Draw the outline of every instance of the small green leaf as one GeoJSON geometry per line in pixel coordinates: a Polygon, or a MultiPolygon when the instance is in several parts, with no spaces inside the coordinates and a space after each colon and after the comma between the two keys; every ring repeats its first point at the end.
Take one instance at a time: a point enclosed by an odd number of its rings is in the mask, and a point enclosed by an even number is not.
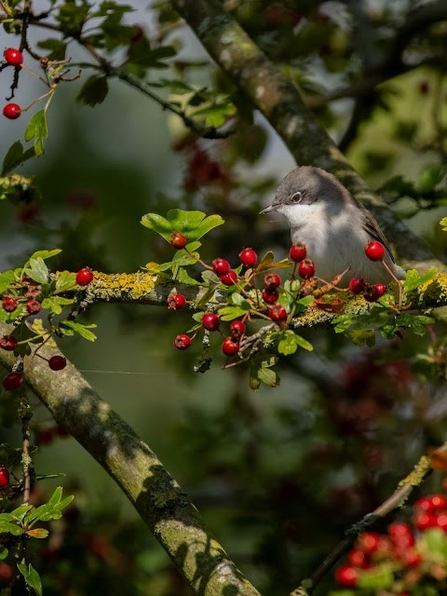
{"type": "Polygon", "coordinates": [[[79,322],[70,320],[65,320],[60,322],[59,328],[62,333],[67,336],[73,336],[75,332],[80,335],[85,339],[92,341],[96,341],[96,335],[89,330],[89,329],[98,327],[96,324],[83,324],[79,322]]]}
{"type": "Polygon", "coordinates": [[[8,271],[1,272],[0,275],[0,293],[3,293],[12,283],[16,281],[16,277],[14,271],[12,270],[6,270],[8,271]]]}
{"type": "Polygon", "coordinates": [[[35,281],[39,283],[44,283],[48,282],[49,278],[49,271],[47,266],[42,258],[38,257],[39,258],[31,258],[28,262],[28,266],[24,268],[24,273],[28,276],[35,281]]]}
{"type": "Polygon", "coordinates": [[[67,43],[59,39],[55,38],[48,38],[48,39],[37,42],[38,47],[48,51],[46,56],[51,60],[64,60],[65,58],[67,43]]]}
{"type": "Polygon", "coordinates": [[[407,271],[406,279],[405,279],[403,287],[405,292],[409,292],[417,288],[421,285],[429,281],[435,277],[438,272],[437,268],[433,268],[419,276],[417,271],[413,269],[407,271]]]}
{"type": "Polygon", "coordinates": [[[62,271],[57,273],[55,290],[61,292],[73,288],[76,283],[76,276],[74,273],[67,271],[62,271]]]}
{"type": "Polygon", "coordinates": [[[40,250],[36,251],[33,253],[25,266],[27,266],[32,259],[40,259],[38,258],[45,260],[61,253],[61,249],[56,248],[58,249],[46,250],[40,250]]]}
{"type": "Polygon", "coordinates": [[[106,76],[102,76],[92,75],[87,79],[76,97],[76,101],[92,107],[103,102],[108,94],[108,85],[106,76]]]}
{"type": "Polygon", "coordinates": [[[9,551],[8,550],[4,545],[0,544],[0,560],[4,560],[8,555],[9,551]]]}
{"type": "Polygon", "coordinates": [[[188,243],[198,240],[208,232],[218,226],[222,225],[224,221],[221,216],[217,215],[206,216],[206,214],[200,211],[186,211],[178,209],[172,209],[167,214],[167,219],[155,213],[149,213],[144,215],[141,220],[142,225],[158,233],[169,242],[172,232],[177,231],[185,235],[187,239],[188,243]]]}
{"type": "Polygon", "coordinates": [[[366,345],[369,347],[373,347],[375,344],[375,337],[376,333],[374,329],[358,329],[350,332],[349,336],[355,345],[360,346],[366,345]]]}
{"type": "Polygon", "coordinates": [[[18,524],[12,520],[14,519],[12,516],[8,517],[6,516],[10,514],[0,514],[0,534],[10,533],[15,536],[23,535],[23,530],[18,524]]]}
{"type": "Polygon", "coordinates": [[[218,311],[221,320],[226,321],[231,321],[237,318],[242,317],[250,311],[250,307],[248,303],[246,303],[240,306],[228,306],[220,308],[218,311]]]}
{"type": "Polygon", "coordinates": [[[4,176],[11,171],[29,159],[35,156],[36,154],[34,147],[30,147],[24,151],[21,141],[15,141],[11,146],[7,152],[4,158],[2,167],[2,171],[1,175],[4,176]]]}
{"type": "Polygon", "coordinates": [[[40,577],[38,573],[34,568],[30,562],[27,568],[25,563],[18,563],[17,566],[18,569],[23,576],[27,585],[34,590],[37,596],[42,596],[42,585],[40,577]]]}
{"type": "Polygon", "coordinates": [[[439,222],[442,227],[443,225],[443,231],[447,231],[447,217],[445,217],[439,222]]]}
{"type": "Polygon", "coordinates": [[[430,164],[425,166],[422,171],[417,182],[417,187],[420,193],[424,193],[432,191],[439,183],[443,178],[445,174],[445,169],[442,165],[436,164],[430,164]]]}
{"type": "Polygon", "coordinates": [[[25,131],[25,141],[30,141],[34,138],[34,150],[37,157],[44,153],[44,141],[48,136],[48,129],[46,115],[46,109],[42,109],[33,115],[30,120],[25,131]]]}
{"type": "Polygon", "coordinates": [[[42,301],[42,308],[48,309],[54,314],[59,314],[63,311],[63,307],[71,305],[74,303],[74,299],[70,299],[59,296],[49,296],[42,301]]]}

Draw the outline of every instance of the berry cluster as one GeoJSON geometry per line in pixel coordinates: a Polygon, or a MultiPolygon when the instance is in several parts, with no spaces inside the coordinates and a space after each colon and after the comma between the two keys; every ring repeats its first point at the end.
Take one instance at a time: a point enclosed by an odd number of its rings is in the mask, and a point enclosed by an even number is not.
{"type": "Polygon", "coordinates": [[[416,586],[423,592],[423,585],[444,584],[447,580],[447,569],[440,562],[447,548],[447,497],[443,494],[433,494],[419,499],[414,505],[413,528],[405,522],[395,522],[389,525],[386,534],[367,532],[360,534],[354,547],[347,556],[347,563],[336,569],[335,576],[337,583],[345,588],[356,588],[360,594],[364,588],[365,593],[371,594],[371,578],[379,578],[374,584],[375,591],[402,596],[413,593],[416,586]]]}
{"type": "MultiPolygon", "coordinates": [[[[17,49],[11,48],[7,48],[4,52],[4,66],[12,66],[16,68],[20,68],[23,62],[23,55],[21,51],[17,49]]],[[[18,104],[14,103],[7,103],[3,108],[3,114],[6,118],[11,119],[16,119],[20,117],[22,110],[18,104]]]]}

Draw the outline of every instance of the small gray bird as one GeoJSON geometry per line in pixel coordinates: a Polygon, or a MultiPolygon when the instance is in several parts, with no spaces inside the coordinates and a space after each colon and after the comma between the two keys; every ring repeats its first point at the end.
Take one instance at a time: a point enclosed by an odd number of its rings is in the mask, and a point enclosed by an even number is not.
{"type": "Polygon", "coordinates": [[[330,281],[349,268],[338,286],[346,288],[351,278],[359,276],[372,283],[389,283],[392,279],[381,262],[370,261],[365,254],[365,248],[372,240],[379,240],[384,246],[386,251],[384,260],[398,279],[405,279],[406,273],[395,261],[385,236],[376,220],[364,206],[354,198],[335,176],[319,168],[308,166],[302,166],[294,169],[286,175],[279,185],[272,203],[260,213],[264,214],[275,210],[285,216],[289,224],[293,243],[301,242],[306,245],[308,257],[314,261],[316,276],[326,281],[330,281]]]}

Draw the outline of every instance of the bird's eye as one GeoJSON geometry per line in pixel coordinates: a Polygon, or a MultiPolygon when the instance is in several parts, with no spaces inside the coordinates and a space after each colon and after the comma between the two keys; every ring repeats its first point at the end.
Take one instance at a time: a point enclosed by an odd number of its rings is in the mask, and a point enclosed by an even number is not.
{"type": "Polygon", "coordinates": [[[292,195],[291,200],[293,202],[298,203],[302,200],[303,196],[301,192],[299,190],[292,195]]]}

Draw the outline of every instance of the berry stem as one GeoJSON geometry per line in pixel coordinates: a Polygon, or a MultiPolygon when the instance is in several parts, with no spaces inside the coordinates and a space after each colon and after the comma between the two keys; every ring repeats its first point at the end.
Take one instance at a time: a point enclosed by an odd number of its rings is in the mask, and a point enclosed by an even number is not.
{"type": "Polygon", "coordinates": [[[401,310],[402,306],[402,285],[400,280],[399,280],[391,269],[383,259],[382,263],[384,267],[390,275],[395,282],[397,283],[398,289],[398,309],[401,310]]]}

